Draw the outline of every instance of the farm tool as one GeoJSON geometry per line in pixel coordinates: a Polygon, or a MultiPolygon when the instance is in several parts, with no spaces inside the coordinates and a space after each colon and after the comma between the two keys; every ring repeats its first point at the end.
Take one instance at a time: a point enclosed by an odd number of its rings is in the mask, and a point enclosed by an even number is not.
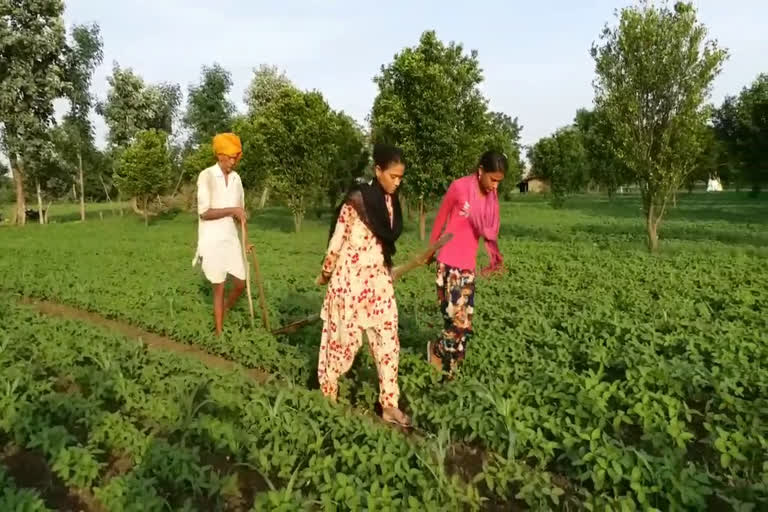
{"type": "MultiPolygon", "coordinates": [[[[420,253],[413,256],[403,264],[392,268],[392,276],[393,282],[400,278],[406,273],[418,267],[429,263],[435,253],[449,241],[454,236],[450,233],[444,233],[436,242],[420,253]]],[[[273,331],[272,334],[290,334],[295,332],[305,326],[312,324],[320,319],[320,314],[313,314],[313,315],[291,323],[273,331]]]]}
{"type": "MultiPolygon", "coordinates": [[[[269,321],[263,282],[255,250],[253,247],[250,252],[252,257],[255,277],[258,287],[261,312],[263,325],[266,330],[270,330],[270,326],[269,321]]],[[[245,229],[245,223],[241,224],[242,244],[242,255],[246,271],[246,283],[249,306],[251,322],[252,328],[254,325],[254,308],[251,287],[251,282],[249,265],[246,253],[246,249],[247,243],[245,229]]]]}

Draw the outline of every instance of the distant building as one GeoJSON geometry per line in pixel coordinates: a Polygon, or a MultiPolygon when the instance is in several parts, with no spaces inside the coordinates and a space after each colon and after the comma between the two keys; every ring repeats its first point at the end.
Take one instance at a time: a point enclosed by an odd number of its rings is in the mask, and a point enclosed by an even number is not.
{"type": "Polygon", "coordinates": [[[551,184],[550,179],[533,176],[527,176],[520,181],[517,185],[517,187],[522,194],[527,193],[548,193],[551,189],[551,184]]]}

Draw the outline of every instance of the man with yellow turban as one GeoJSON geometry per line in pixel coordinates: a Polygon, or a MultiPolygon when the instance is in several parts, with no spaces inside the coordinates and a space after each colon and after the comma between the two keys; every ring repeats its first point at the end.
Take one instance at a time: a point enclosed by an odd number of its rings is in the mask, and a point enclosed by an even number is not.
{"type": "MultiPolygon", "coordinates": [[[[213,286],[213,297],[215,330],[217,335],[221,335],[224,315],[234,304],[246,288],[246,264],[243,260],[238,231],[246,226],[246,216],[244,200],[244,191],[240,177],[234,170],[242,155],[242,147],[239,137],[231,133],[217,134],[213,139],[213,150],[217,160],[216,164],[200,172],[197,182],[197,197],[199,221],[197,251],[192,265],[201,264],[203,273],[213,286]],[[232,286],[226,302],[224,298],[227,275],[233,276],[232,286]]],[[[247,243],[247,232],[243,243],[247,243]]],[[[249,243],[247,250],[252,250],[249,243]]]]}

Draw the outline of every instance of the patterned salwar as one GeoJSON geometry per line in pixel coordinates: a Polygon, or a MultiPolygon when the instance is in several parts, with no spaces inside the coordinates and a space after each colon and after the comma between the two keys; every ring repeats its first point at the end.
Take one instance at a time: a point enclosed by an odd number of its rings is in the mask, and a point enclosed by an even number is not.
{"type": "MultiPolygon", "coordinates": [[[[345,204],[341,209],[334,233],[331,237],[322,271],[331,275],[320,317],[324,320],[318,364],[318,378],[323,394],[333,399],[337,398],[339,377],[349,370],[361,345],[364,330],[368,340],[369,346],[378,371],[380,392],[379,401],[382,407],[397,408],[399,399],[398,372],[399,359],[398,314],[392,279],[389,270],[385,265],[381,246],[377,239],[352,206],[345,204]]],[[[393,213],[391,198],[387,196],[387,207],[391,221],[393,213]]]]}
{"type": "Polygon", "coordinates": [[[465,356],[467,345],[473,335],[472,324],[474,305],[475,283],[475,271],[454,268],[443,263],[438,263],[436,282],[437,294],[444,323],[443,329],[438,339],[429,344],[430,355],[439,359],[442,363],[443,370],[451,378],[454,374],[456,369],[465,356]]]}

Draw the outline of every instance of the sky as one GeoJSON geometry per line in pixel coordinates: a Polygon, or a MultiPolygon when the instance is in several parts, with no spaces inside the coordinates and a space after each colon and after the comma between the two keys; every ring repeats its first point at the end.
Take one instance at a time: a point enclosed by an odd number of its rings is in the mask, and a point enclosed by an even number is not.
{"type": "MultiPolygon", "coordinates": [[[[592,105],[594,64],[588,52],[606,22],[615,21],[615,11],[630,2],[599,0],[505,0],[443,1],[422,0],[375,2],[371,0],[291,0],[273,1],[221,0],[204,2],[199,0],[66,0],[66,24],[98,22],[104,42],[104,62],[94,76],[93,91],[99,99],[105,98],[113,64],[131,68],[149,82],[178,82],[184,91],[200,79],[201,66],[217,62],[231,72],[234,83],[231,99],[243,111],[242,97],[255,67],[263,63],[278,66],[299,88],[320,90],[334,109],[340,109],[364,124],[377,91],[372,79],[403,47],[416,45],[422,32],[433,28],[441,40],[461,42],[466,50],[476,49],[485,78],[482,89],[493,109],[518,118],[523,127],[522,143],[530,144],[572,121],[577,108],[592,105]]],[[[712,100],[718,105],[726,95],[737,93],[761,72],[767,72],[768,38],[763,27],[768,15],[768,0],[694,0],[701,21],[708,27],[710,36],[729,49],[730,57],[714,85],[712,100]]],[[[102,146],[107,130],[101,118],[95,116],[97,143],[102,146]]]]}

